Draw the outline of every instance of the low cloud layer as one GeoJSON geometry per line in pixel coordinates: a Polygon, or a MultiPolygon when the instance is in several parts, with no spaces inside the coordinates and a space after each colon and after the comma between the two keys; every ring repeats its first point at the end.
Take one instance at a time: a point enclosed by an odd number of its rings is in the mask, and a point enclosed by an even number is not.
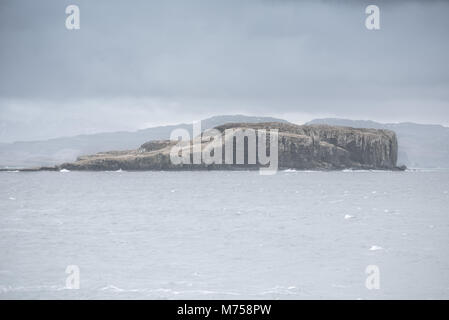
{"type": "Polygon", "coordinates": [[[9,0],[0,2],[0,141],[26,140],[82,133],[118,130],[132,130],[151,125],[189,121],[215,114],[240,113],[286,117],[299,123],[321,115],[386,121],[410,121],[449,124],[449,64],[447,60],[449,20],[449,3],[442,1],[375,1],[381,9],[381,31],[369,31],[364,27],[365,7],[372,2],[356,1],[137,1],[38,1],[9,0]],[[65,6],[76,3],[81,11],[81,30],[70,31],[65,28],[65,6]]]}

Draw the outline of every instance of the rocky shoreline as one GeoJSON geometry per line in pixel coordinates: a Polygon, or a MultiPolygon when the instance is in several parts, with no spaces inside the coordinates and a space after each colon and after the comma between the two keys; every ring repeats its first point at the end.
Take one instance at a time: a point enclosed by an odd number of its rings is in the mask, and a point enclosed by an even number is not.
{"type": "MultiPolygon", "coordinates": [[[[224,137],[226,129],[241,130],[278,130],[278,169],[314,170],[342,170],[346,169],[363,170],[404,170],[406,167],[397,167],[398,145],[396,135],[392,130],[361,129],[323,125],[296,125],[288,123],[270,122],[266,123],[230,123],[214,128],[224,137]]],[[[102,152],[92,155],[81,156],[75,162],[65,163],[51,167],[44,167],[17,169],[22,172],[71,170],[82,171],[110,171],[123,170],[132,171],[155,170],[243,170],[260,169],[261,165],[248,163],[247,144],[245,151],[245,162],[238,164],[207,164],[203,163],[199,164],[174,164],[170,159],[170,151],[178,142],[167,140],[148,141],[136,150],[102,152]]],[[[202,153],[211,139],[203,136],[194,138],[187,144],[192,158],[195,151],[195,145],[202,153]]],[[[11,169],[0,169],[2,171],[11,171],[11,169]]],[[[267,140],[267,151],[269,148],[269,140],[267,140]]],[[[222,147],[224,152],[225,148],[224,143],[222,147]]]]}

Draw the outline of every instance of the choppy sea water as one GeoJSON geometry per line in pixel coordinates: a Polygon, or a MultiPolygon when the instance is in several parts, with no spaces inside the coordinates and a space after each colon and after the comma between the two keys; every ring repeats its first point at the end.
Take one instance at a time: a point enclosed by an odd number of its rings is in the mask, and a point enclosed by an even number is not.
{"type": "Polygon", "coordinates": [[[449,172],[299,172],[287,170],[272,176],[261,176],[256,172],[72,172],[0,173],[0,299],[26,298],[39,299],[329,299],[449,299],[449,172]],[[66,289],[67,265],[77,265],[80,271],[80,289],[66,289]],[[368,265],[378,266],[380,289],[368,290],[365,283],[368,276],[365,272],[368,265]]]}

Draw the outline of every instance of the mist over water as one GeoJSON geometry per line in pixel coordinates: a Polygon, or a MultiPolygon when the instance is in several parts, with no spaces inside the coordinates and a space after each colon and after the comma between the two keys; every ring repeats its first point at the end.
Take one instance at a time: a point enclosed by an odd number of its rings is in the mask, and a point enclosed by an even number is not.
{"type": "Polygon", "coordinates": [[[449,293],[449,218],[449,171],[403,172],[302,172],[286,170],[272,176],[262,176],[257,172],[70,172],[0,173],[0,299],[24,298],[87,299],[213,299],[217,298],[234,299],[422,299],[449,299],[449,293]],[[367,265],[377,265],[380,271],[380,290],[368,290],[365,286],[367,265]],[[80,270],[80,290],[66,290],[67,265],[77,265],[80,270]]]}

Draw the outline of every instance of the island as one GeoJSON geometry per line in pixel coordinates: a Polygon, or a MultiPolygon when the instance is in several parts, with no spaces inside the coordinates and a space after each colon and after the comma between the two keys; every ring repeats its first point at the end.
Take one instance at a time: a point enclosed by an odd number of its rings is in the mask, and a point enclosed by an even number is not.
{"type": "MultiPolygon", "coordinates": [[[[370,129],[323,125],[300,125],[278,122],[266,122],[264,123],[229,123],[215,127],[215,132],[222,135],[219,140],[204,135],[200,135],[184,143],[184,149],[189,148],[191,160],[195,157],[195,150],[202,152],[213,140],[221,142],[223,162],[209,164],[201,162],[175,163],[170,159],[170,151],[181,142],[174,140],[153,140],[142,144],[140,148],[133,150],[100,152],[92,155],[79,156],[75,161],[54,166],[23,169],[20,171],[73,171],[110,171],[123,170],[132,171],[155,170],[243,170],[257,169],[262,166],[259,162],[251,163],[248,156],[248,140],[245,140],[243,162],[236,163],[236,145],[233,146],[233,164],[225,163],[225,133],[229,129],[245,132],[249,129],[256,131],[261,130],[268,132],[277,131],[278,169],[315,170],[341,170],[345,169],[364,170],[404,170],[405,167],[397,167],[398,145],[396,135],[393,131],[381,129],[370,129]]],[[[266,138],[267,151],[270,152],[270,139],[266,138]]]]}

